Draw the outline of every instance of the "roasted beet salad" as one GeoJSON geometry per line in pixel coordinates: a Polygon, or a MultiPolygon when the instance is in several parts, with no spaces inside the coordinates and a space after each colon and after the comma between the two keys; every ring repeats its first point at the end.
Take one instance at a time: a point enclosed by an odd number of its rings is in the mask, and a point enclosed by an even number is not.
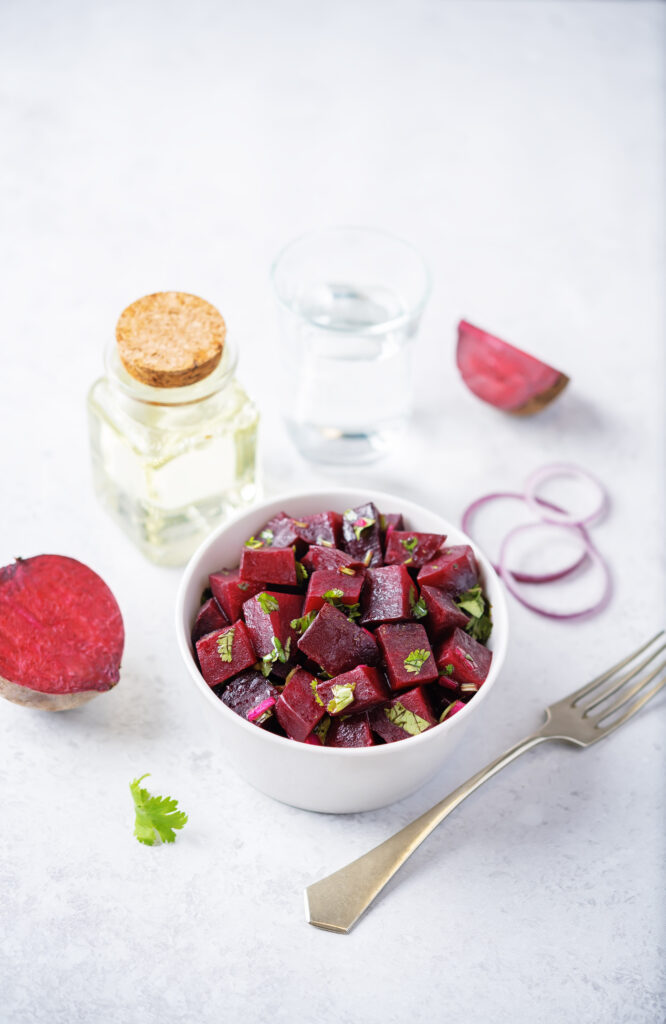
{"type": "Polygon", "coordinates": [[[238,568],[223,568],[210,575],[191,637],[204,679],[223,703],[251,723],[294,741],[329,747],[363,747],[403,740],[437,726],[463,708],[486,680],[493,654],[486,646],[492,628],[491,607],[483,592],[473,550],[467,545],[447,546],[445,535],[407,530],[400,514],[381,514],[371,502],[341,513],[327,512],[296,519],[281,512],[245,543],[238,568]]]}

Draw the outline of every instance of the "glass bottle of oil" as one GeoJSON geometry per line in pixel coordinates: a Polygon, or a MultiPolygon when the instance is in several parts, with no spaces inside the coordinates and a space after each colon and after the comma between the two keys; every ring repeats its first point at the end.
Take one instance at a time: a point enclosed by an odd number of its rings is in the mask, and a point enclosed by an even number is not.
{"type": "Polygon", "coordinates": [[[238,357],[226,337],[225,323],[216,309],[197,297],[169,291],[140,299],[121,314],[114,343],[106,351],[106,374],[93,385],[87,396],[94,484],[99,499],[147,557],[160,565],[182,565],[214,526],[257,497],[256,462],[258,411],[234,377],[238,357]]]}

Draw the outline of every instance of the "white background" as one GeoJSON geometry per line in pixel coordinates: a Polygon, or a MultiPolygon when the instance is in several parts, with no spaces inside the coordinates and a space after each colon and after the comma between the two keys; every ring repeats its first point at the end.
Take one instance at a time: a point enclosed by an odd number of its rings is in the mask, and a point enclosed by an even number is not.
{"type": "Polygon", "coordinates": [[[43,551],[73,555],[99,570],[119,598],[128,631],[119,687],[78,712],[54,716],[4,704],[0,710],[0,1019],[14,1024],[99,1022],[464,1022],[658,1022],[666,1009],[664,972],[662,698],[623,731],[592,749],[541,747],[489,783],[432,836],[349,937],[316,931],[303,922],[302,888],[385,838],[538,723],[542,706],[578,685],[662,625],[664,157],[664,5],[648,2],[395,2],[47,3],[5,0],[0,9],[2,248],[0,272],[0,564],[43,551]],[[172,622],[179,573],[147,565],[95,503],[89,477],[85,400],[121,308],[141,294],[162,289],[192,290],[220,306],[241,352],[240,376],[263,409],[266,492],[338,480],[404,493],[454,519],[484,491],[520,487],[527,472],[547,460],[571,459],[595,471],[611,491],[612,512],[594,535],[614,568],[615,600],[599,618],[572,626],[539,619],[512,602],[513,635],[505,671],[466,745],[429,786],[396,806],[350,818],[315,815],[273,803],[235,778],[211,747],[176,650],[172,622]],[[420,406],[413,434],[398,452],[369,470],[322,475],[299,460],[281,434],[276,376],[276,328],[268,275],[274,252],[303,230],[335,223],[374,223],[414,241],[430,263],[436,284],[420,335],[420,406]],[[537,419],[516,422],[473,399],[453,366],[455,323],[463,315],[554,363],[573,377],[569,391],[537,419]],[[154,791],[178,796],[191,821],[173,847],[146,849],[133,840],[128,782],[148,770],[154,791]]]}

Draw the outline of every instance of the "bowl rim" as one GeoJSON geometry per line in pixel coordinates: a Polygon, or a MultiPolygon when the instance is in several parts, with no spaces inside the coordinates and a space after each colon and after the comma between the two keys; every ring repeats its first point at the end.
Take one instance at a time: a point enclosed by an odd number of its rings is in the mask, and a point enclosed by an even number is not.
{"type": "Polygon", "coordinates": [[[201,674],[190,649],[190,633],[185,624],[185,598],[190,583],[206,553],[226,531],[246,518],[253,517],[264,509],[287,502],[325,498],[328,504],[334,494],[362,493],[379,508],[385,502],[384,507],[399,506],[401,502],[409,504],[411,508],[435,517],[462,536],[473,549],[485,580],[492,579],[495,584],[496,594],[493,606],[494,611],[499,606],[504,627],[493,639],[498,641],[497,647],[492,648],[493,655],[489,675],[480,689],[463,709],[444,722],[415,736],[409,736],[409,748],[415,751],[414,745],[438,742],[433,738],[460,727],[470,716],[470,708],[480,706],[492,689],[504,663],[510,634],[508,604],[504,585],[485,553],[464,531],[438,513],[410,499],[385,492],[359,486],[334,486],[307,490],[284,491],[242,510],[212,531],[199,546],[189,560],[182,575],[177,594],[175,612],[177,644],[192,681],[211,707],[234,727],[244,729],[259,742],[276,743],[286,751],[285,744],[295,745],[304,756],[335,758],[339,757],[378,758],[390,756],[390,752],[403,746],[403,742],[379,744],[371,747],[336,748],[298,742],[257,727],[232,711],[216,696],[201,674]]]}

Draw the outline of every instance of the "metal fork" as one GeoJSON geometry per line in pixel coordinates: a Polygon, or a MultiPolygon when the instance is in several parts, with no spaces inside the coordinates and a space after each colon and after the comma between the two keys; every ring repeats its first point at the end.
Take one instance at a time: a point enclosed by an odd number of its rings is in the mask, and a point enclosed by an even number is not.
{"type": "Polygon", "coordinates": [[[306,910],[309,923],[320,928],[341,933],[348,933],[363,913],[397,871],[435,828],[468,796],[484,782],[524,752],[545,740],[563,740],[581,747],[587,747],[608,735],[635,715],[666,684],[666,659],[645,674],[640,675],[666,647],[653,645],[665,635],[663,629],[633,653],[575,692],[546,708],[546,720],[541,729],[519,742],[464,783],[443,800],[399,832],[350,864],[306,888],[306,910]],[[617,675],[651,647],[646,657],[623,674],[617,675]],[[655,685],[646,689],[657,678],[655,685]],[[617,699],[608,703],[617,694],[617,699]]]}

